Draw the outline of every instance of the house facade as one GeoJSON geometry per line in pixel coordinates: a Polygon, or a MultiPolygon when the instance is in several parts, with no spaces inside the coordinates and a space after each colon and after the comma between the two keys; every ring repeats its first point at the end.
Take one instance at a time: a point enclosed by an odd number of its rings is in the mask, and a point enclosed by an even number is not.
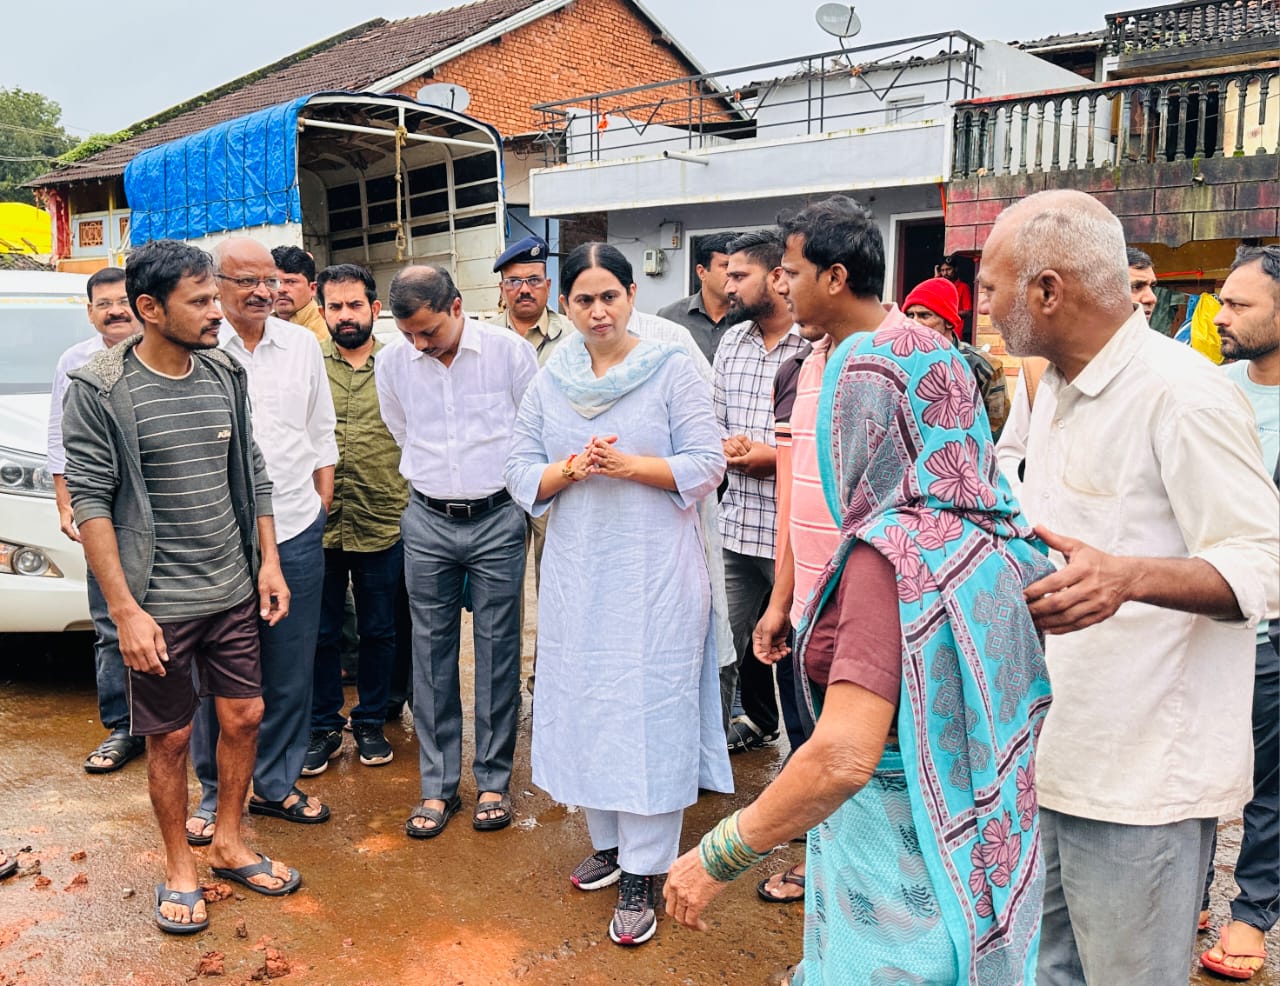
{"type": "MultiPolygon", "coordinates": [[[[54,254],[61,269],[88,272],[122,260],[130,245],[130,209],[122,179],[127,164],[142,151],[315,92],[337,91],[406,95],[462,111],[497,129],[504,139],[503,176],[511,237],[533,231],[556,241],[558,224],[530,219],[528,207],[529,163],[541,161],[539,117],[530,106],[595,87],[609,87],[701,71],[696,62],[643,6],[631,0],[481,0],[461,6],[399,21],[371,20],[177,106],[131,128],[134,135],[86,159],[38,178],[32,184],[54,218],[54,254]],[[607,42],[610,58],[597,57],[607,42]]],[[[319,184],[300,161],[298,181],[304,191],[319,184]]]]}
{"type": "MultiPolygon", "coordinates": [[[[1240,242],[1272,243],[1280,236],[1280,62],[1277,58],[1280,6],[1275,0],[1218,0],[1180,3],[1110,14],[1101,32],[1031,43],[1028,49],[1077,67],[1086,78],[1073,85],[1003,96],[982,96],[956,103],[953,120],[951,178],[947,187],[946,248],[978,259],[995,218],[1007,206],[1038,190],[1068,187],[1089,192],[1121,218],[1129,243],[1150,253],[1163,287],[1180,295],[1211,291],[1222,283],[1240,242]]],[[[998,348],[998,335],[986,340],[998,348]]],[[[1181,323],[1175,306],[1174,328],[1181,323]]]]}
{"type": "Polygon", "coordinates": [[[599,226],[643,274],[639,304],[651,311],[692,291],[692,248],[698,236],[725,229],[744,230],[773,223],[780,211],[798,208],[813,197],[845,191],[869,205],[882,226],[888,254],[886,296],[899,297],[931,272],[943,253],[944,185],[950,173],[953,101],[1033,89],[1069,86],[1080,79],[1073,72],[1013,47],[950,31],[710,74],[688,75],[541,105],[543,138],[550,150],[548,165],[531,172],[529,201],[534,218],[607,217],[599,226]]]}

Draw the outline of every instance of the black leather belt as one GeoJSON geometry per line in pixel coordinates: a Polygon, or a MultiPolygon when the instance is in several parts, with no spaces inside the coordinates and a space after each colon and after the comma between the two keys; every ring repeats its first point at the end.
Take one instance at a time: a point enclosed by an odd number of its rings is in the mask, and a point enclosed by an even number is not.
{"type": "Polygon", "coordinates": [[[473,500],[445,500],[425,496],[415,489],[414,494],[429,508],[451,519],[475,519],[486,514],[494,509],[511,500],[510,492],[504,488],[486,497],[473,500]]]}

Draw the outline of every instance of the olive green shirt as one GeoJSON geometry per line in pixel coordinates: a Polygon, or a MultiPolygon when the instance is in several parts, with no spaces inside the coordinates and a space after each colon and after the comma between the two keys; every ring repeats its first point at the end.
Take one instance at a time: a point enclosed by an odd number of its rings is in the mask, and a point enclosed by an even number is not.
{"type": "MultiPolygon", "coordinates": [[[[576,330],[567,318],[547,308],[539,320],[524,337],[535,349],[539,367],[544,366],[557,344],[566,332],[572,333],[576,330]]],[[[489,324],[500,325],[519,333],[510,323],[508,313],[504,312],[488,320],[489,324]]]]}
{"type": "Polygon", "coordinates": [[[324,547],[356,552],[373,552],[388,549],[400,539],[400,521],[408,501],[408,483],[399,471],[400,450],[383,421],[375,383],[375,365],[383,344],[377,340],[365,364],[356,370],[341,356],[342,351],[329,339],[321,344],[336,414],[336,437],[339,453],[334,480],[334,493],[323,536],[324,547]]]}

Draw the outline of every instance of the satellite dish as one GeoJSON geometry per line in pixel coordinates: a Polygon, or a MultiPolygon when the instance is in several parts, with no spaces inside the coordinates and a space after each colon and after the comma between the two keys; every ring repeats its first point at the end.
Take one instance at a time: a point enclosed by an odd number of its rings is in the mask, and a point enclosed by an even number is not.
{"type": "Polygon", "coordinates": [[[470,96],[467,90],[460,85],[452,83],[436,83],[426,85],[419,89],[415,97],[417,101],[424,104],[437,106],[459,112],[465,111],[469,105],[470,96]]]}
{"type": "Polygon", "coordinates": [[[853,37],[861,31],[861,23],[851,4],[833,3],[823,3],[816,11],[816,19],[819,27],[827,33],[839,38],[853,37]]]}

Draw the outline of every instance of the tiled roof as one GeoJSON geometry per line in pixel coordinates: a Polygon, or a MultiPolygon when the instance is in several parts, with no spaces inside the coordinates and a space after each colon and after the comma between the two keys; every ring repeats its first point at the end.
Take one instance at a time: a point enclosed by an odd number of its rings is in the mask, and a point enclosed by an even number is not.
{"type": "Polygon", "coordinates": [[[392,22],[373,20],[192,100],[190,108],[176,107],[129,129],[137,130],[152,124],[137,135],[71,167],[65,167],[35,179],[30,186],[49,186],[117,176],[140,151],[234,118],[314,92],[326,90],[362,91],[375,82],[443,51],[473,35],[528,8],[538,0],[479,0],[456,7],[392,22]]]}
{"type": "Polygon", "coordinates": [[[1106,29],[1096,31],[1053,35],[1043,38],[1025,42],[1014,41],[1008,42],[1011,46],[1025,50],[1032,51],[1074,47],[1084,48],[1091,47],[1100,47],[1106,39],[1107,35],[1106,29]]]}

